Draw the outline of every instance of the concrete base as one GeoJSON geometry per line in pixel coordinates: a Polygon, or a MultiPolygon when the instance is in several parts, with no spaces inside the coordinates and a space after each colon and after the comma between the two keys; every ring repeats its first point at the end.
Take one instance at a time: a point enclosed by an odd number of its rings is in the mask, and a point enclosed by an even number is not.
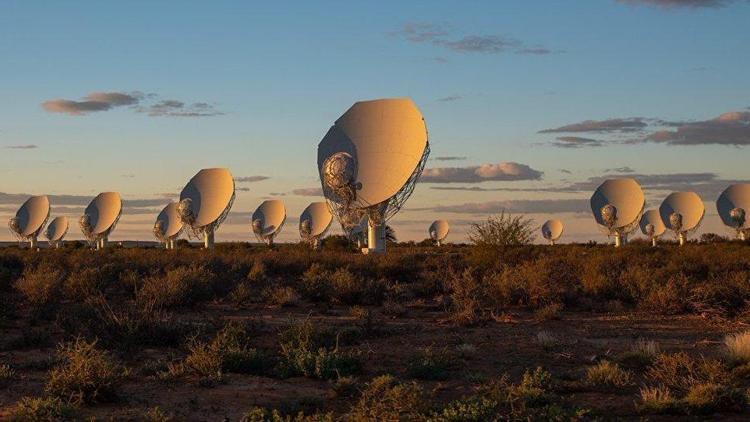
{"type": "Polygon", "coordinates": [[[386,252],[385,225],[384,223],[379,225],[374,225],[373,221],[369,219],[368,226],[368,254],[377,254],[386,252]]]}

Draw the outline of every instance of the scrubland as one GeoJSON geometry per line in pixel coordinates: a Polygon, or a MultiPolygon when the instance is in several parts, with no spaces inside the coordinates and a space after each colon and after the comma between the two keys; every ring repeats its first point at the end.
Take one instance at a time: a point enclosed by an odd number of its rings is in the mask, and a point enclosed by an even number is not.
{"type": "Polygon", "coordinates": [[[183,246],[176,250],[113,248],[98,252],[74,247],[36,252],[14,248],[0,248],[0,420],[76,420],[80,419],[293,421],[300,420],[429,420],[433,421],[641,419],[717,418],[746,420],[750,415],[750,244],[737,242],[693,243],[681,248],[665,243],[656,248],[636,241],[618,250],[604,245],[512,246],[391,246],[386,256],[362,256],[334,238],[316,253],[301,245],[279,245],[274,249],[244,244],[221,244],[212,252],[183,246]]]}

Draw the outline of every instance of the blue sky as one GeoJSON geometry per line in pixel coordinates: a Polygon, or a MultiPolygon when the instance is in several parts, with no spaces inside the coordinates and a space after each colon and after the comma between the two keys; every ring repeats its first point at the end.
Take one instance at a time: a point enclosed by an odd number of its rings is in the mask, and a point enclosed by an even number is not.
{"type": "MultiPolygon", "coordinates": [[[[356,100],[396,96],[411,96],[422,110],[430,131],[432,154],[428,167],[472,168],[484,164],[517,163],[543,173],[542,177],[510,181],[502,176],[477,183],[422,183],[393,224],[406,240],[426,238],[426,226],[437,216],[457,221],[456,241],[468,222],[481,219],[501,206],[531,215],[541,224],[551,213],[531,212],[546,204],[552,212],[558,204],[529,201],[589,198],[590,191],[539,192],[539,188],[562,187],[608,174],[661,175],[674,177],[652,189],[650,207],[673,188],[698,179],[712,220],[716,189],[727,181],[747,180],[748,117],[740,116],[730,146],[703,132],[682,143],[643,141],[658,130],[677,130],[694,120],[724,134],[710,122],[725,112],[749,112],[750,2],[743,1],[697,0],[590,1],[384,2],[289,2],[279,5],[244,2],[0,2],[0,193],[92,195],[105,190],[119,190],[126,199],[157,199],[178,191],[200,167],[228,166],[236,177],[263,175],[269,179],[242,184],[228,225],[219,232],[218,239],[249,239],[249,215],[263,199],[281,193],[293,218],[315,197],[292,194],[295,189],[319,187],[315,165],[317,144],[333,121],[356,100]],[[41,104],[60,99],[79,101],[96,91],[138,96],[138,103],[77,115],[46,109],[41,104]],[[537,132],[581,122],[644,118],[649,127],[637,131],[537,132]],[[576,138],[561,148],[555,138],[566,136],[598,141],[600,146],[582,146],[576,138]],[[185,106],[159,114],[153,107],[163,101],[180,101],[185,106]],[[197,116],[176,116],[196,103],[204,103],[197,116]],[[479,212],[453,212],[461,204],[473,204],[479,212]],[[439,190],[447,186],[486,190],[439,190]],[[522,191],[485,191],[494,188],[514,188],[522,191]],[[448,156],[467,158],[453,161],[436,160],[448,156]]],[[[157,210],[144,209],[125,217],[117,233],[123,238],[148,238],[157,210]]],[[[568,241],[600,237],[589,215],[562,207],[564,220],[571,221],[568,241]]],[[[0,216],[9,217],[18,203],[0,198],[0,216]]],[[[281,240],[297,238],[295,219],[290,219],[281,240]]],[[[721,231],[715,220],[705,227],[721,231]]]]}

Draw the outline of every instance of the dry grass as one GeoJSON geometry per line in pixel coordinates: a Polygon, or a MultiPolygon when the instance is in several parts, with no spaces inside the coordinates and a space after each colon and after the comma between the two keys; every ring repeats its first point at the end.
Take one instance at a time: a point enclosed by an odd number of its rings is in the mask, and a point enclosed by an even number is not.
{"type": "Polygon", "coordinates": [[[586,372],[585,383],[591,387],[599,387],[610,388],[614,387],[621,388],[633,385],[633,379],[632,374],[627,371],[620,368],[618,364],[607,361],[602,361],[594,366],[588,368],[586,372]]]}
{"type": "Polygon", "coordinates": [[[728,350],[729,358],[735,362],[740,363],[750,363],[750,330],[739,333],[726,336],[724,342],[728,350]]]}

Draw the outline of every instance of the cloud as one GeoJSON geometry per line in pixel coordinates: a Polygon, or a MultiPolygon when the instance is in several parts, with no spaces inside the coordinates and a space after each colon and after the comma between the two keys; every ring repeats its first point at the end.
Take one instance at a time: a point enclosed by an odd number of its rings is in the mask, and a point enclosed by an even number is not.
{"type": "Polygon", "coordinates": [[[725,113],[713,119],[701,121],[687,122],[661,122],[667,126],[674,127],[674,129],[664,129],[656,131],[643,138],[639,142],[651,142],[672,145],[699,145],[712,144],[741,146],[750,145],[750,111],[735,112],[725,113]]]}
{"type": "Polygon", "coordinates": [[[269,179],[270,178],[266,176],[257,175],[253,176],[237,177],[234,180],[239,183],[252,183],[261,181],[269,179]]]}
{"type": "Polygon", "coordinates": [[[594,147],[600,147],[605,145],[605,142],[600,140],[590,138],[573,136],[565,136],[561,137],[557,137],[555,141],[551,142],[550,145],[561,148],[571,148],[594,147]]]}
{"type": "Polygon", "coordinates": [[[6,146],[3,148],[8,149],[19,149],[23,150],[34,149],[40,148],[37,145],[33,144],[25,144],[23,145],[12,145],[6,146]]]}
{"type": "Polygon", "coordinates": [[[461,95],[453,95],[445,97],[439,98],[438,97],[437,101],[442,102],[451,102],[459,100],[463,98],[461,95]]]}
{"type": "Polygon", "coordinates": [[[513,52],[517,54],[528,54],[541,55],[553,53],[549,49],[539,46],[529,47],[519,40],[511,37],[491,34],[485,35],[479,35],[473,34],[456,36],[448,25],[432,23],[412,23],[405,24],[400,30],[390,33],[413,43],[430,44],[455,52],[466,53],[495,54],[507,52],[513,52]]]}
{"type": "Polygon", "coordinates": [[[497,214],[502,212],[517,213],[582,213],[589,212],[589,199],[545,199],[543,200],[517,200],[495,201],[467,203],[452,205],[439,205],[434,207],[417,209],[408,209],[411,211],[431,211],[437,213],[482,214],[497,214]]]}
{"type": "Polygon", "coordinates": [[[61,99],[55,99],[46,101],[42,103],[43,109],[51,113],[61,113],[71,115],[84,115],[89,113],[109,110],[116,107],[135,105],[143,98],[143,94],[136,92],[132,93],[112,92],[92,92],[81,101],[61,99]]]}
{"type": "Polygon", "coordinates": [[[245,192],[249,192],[250,190],[250,188],[246,187],[236,187],[235,190],[238,191],[245,192]]]}
{"type": "Polygon", "coordinates": [[[543,129],[537,133],[568,133],[591,132],[635,132],[647,127],[647,123],[641,118],[615,118],[617,119],[598,120],[589,120],[581,122],[550,129],[543,129]]]}
{"type": "Polygon", "coordinates": [[[224,113],[215,109],[213,105],[203,102],[196,102],[188,105],[182,101],[174,100],[162,100],[152,105],[138,108],[137,111],[141,113],[145,113],[153,117],[206,117],[223,115],[224,113]]]}
{"type": "Polygon", "coordinates": [[[610,173],[619,173],[623,174],[630,173],[635,173],[635,170],[628,166],[624,166],[622,167],[621,167],[606,169],[605,172],[610,173]]]}
{"type": "Polygon", "coordinates": [[[480,166],[460,167],[451,167],[433,168],[425,169],[420,180],[425,183],[478,183],[486,181],[507,181],[530,180],[540,180],[544,172],[537,171],[526,165],[513,162],[502,162],[497,164],[484,164],[480,166]]]}
{"type": "Polygon", "coordinates": [[[637,5],[655,6],[667,9],[674,8],[720,8],[725,6],[732,2],[731,0],[615,0],[619,3],[637,5]]]}
{"type": "Polygon", "coordinates": [[[559,169],[560,172],[566,174],[572,174],[572,171],[565,169],[559,169]]]}
{"type": "Polygon", "coordinates": [[[439,156],[432,158],[433,160],[442,161],[459,161],[464,160],[468,157],[462,156],[439,156]]]}
{"type": "Polygon", "coordinates": [[[293,195],[302,196],[323,196],[323,193],[322,188],[316,187],[318,188],[301,188],[292,190],[291,194],[293,195]]]}

